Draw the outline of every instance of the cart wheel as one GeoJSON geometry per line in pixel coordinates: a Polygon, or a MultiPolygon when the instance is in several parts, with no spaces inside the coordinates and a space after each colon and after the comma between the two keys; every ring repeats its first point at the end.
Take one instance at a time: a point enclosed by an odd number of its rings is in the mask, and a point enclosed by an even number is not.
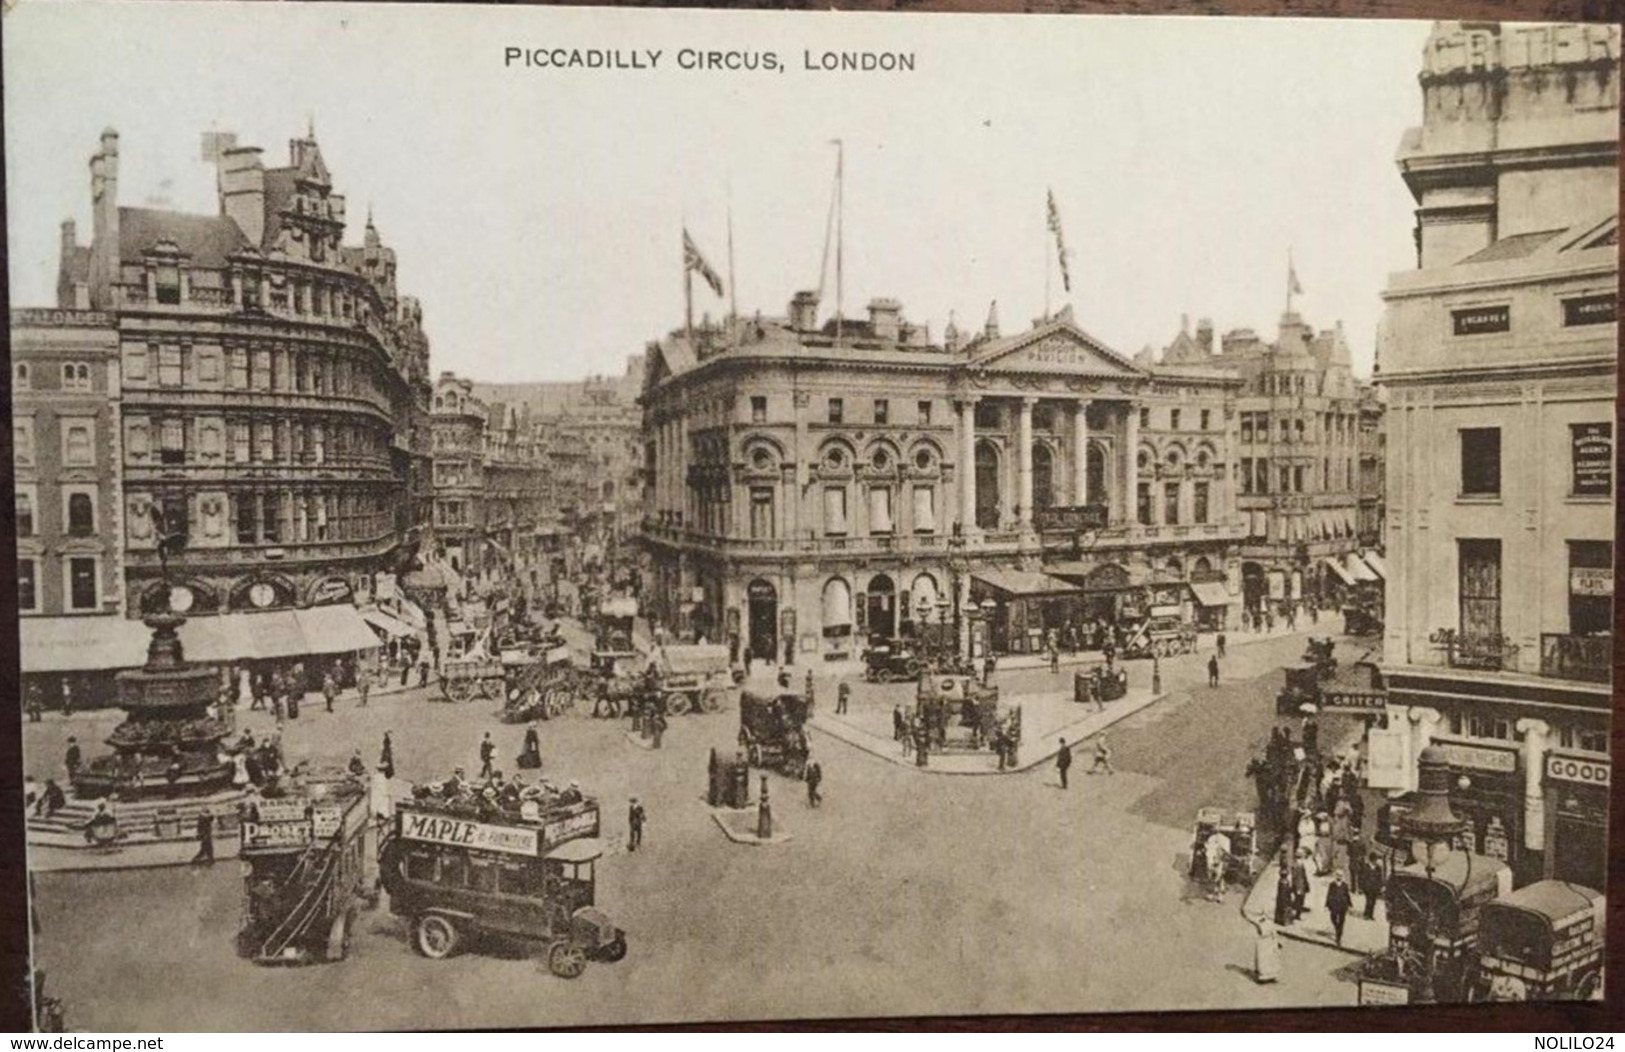
{"type": "Polygon", "coordinates": [[[890,670],[886,668],[876,669],[873,676],[875,682],[880,683],[888,683],[892,681],[892,675],[890,670]]]}
{"type": "Polygon", "coordinates": [[[703,711],[709,713],[716,713],[722,711],[724,700],[723,691],[713,689],[705,693],[701,699],[703,711]]]}
{"type": "Polygon", "coordinates": [[[472,695],[473,687],[466,681],[449,681],[444,684],[444,689],[447,696],[451,701],[460,703],[468,701],[472,695]]]}
{"type": "Polygon", "coordinates": [[[1598,997],[1602,983],[1602,977],[1600,971],[1593,970],[1582,976],[1576,985],[1575,992],[1576,999],[1585,1000],[1592,1000],[1598,997]]]}
{"type": "Polygon", "coordinates": [[[561,941],[553,944],[548,953],[548,967],[553,974],[564,979],[576,979],[584,972],[587,962],[586,954],[582,948],[573,944],[561,941]]]}
{"type": "Polygon", "coordinates": [[[419,917],[414,924],[413,939],[415,948],[426,958],[438,960],[447,958],[455,953],[461,943],[461,934],[453,922],[439,914],[426,914],[419,917]]]}
{"type": "Polygon", "coordinates": [[[601,950],[598,956],[600,960],[611,963],[621,961],[627,954],[627,942],[624,934],[617,936],[612,942],[601,950]]]}
{"type": "Polygon", "coordinates": [[[666,697],[666,711],[672,715],[685,715],[691,710],[691,699],[687,694],[675,693],[666,697]]]}

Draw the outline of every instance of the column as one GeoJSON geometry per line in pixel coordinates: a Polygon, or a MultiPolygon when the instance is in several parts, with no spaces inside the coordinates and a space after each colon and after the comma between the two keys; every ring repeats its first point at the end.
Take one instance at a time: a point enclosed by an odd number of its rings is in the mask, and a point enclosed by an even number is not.
{"type": "Polygon", "coordinates": [[[1088,399],[1078,399],[1074,406],[1073,463],[1073,503],[1077,505],[1087,504],[1089,500],[1088,485],[1088,459],[1087,412],[1089,404],[1088,399]]]}
{"type": "Polygon", "coordinates": [[[960,518],[963,530],[968,533],[976,527],[975,419],[975,409],[978,399],[968,398],[960,401],[960,442],[958,479],[960,502],[960,518]]]}
{"type": "Polygon", "coordinates": [[[1537,718],[1527,717],[1517,720],[1516,729],[1523,737],[1525,787],[1524,806],[1524,848],[1533,851],[1545,851],[1544,827],[1545,811],[1543,789],[1544,765],[1551,729],[1547,722],[1537,718]]]}
{"type": "MultiPolygon", "coordinates": [[[[968,569],[956,575],[956,580],[953,585],[958,593],[954,597],[958,612],[958,639],[959,653],[968,661],[971,657],[971,619],[970,615],[971,603],[970,595],[971,587],[971,576],[968,569]]],[[[950,612],[949,617],[955,616],[950,612]]]]}
{"type": "Polygon", "coordinates": [[[1126,406],[1126,420],[1124,450],[1124,495],[1121,518],[1122,523],[1132,526],[1137,523],[1137,499],[1139,478],[1137,458],[1139,435],[1139,413],[1136,405],[1129,402],[1126,406]]]}
{"type": "Polygon", "coordinates": [[[1431,743],[1443,718],[1439,711],[1430,707],[1414,706],[1408,709],[1407,717],[1412,726],[1411,744],[1412,748],[1407,771],[1408,788],[1415,789],[1420,755],[1431,743]]]}
{"type": "Polygon", "coordinates": [[[1032,397],[1023,397],[1020,402],[1018,422],[1018,482],[1019,526],[1024,532],[1032,528],[1033,481],[1032,450],[1032,415],[1037,399],[1032,397]]]}

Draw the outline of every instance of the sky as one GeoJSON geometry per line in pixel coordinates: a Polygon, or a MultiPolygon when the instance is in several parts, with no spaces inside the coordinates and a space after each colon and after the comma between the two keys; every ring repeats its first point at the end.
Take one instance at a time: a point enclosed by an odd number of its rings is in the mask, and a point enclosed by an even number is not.
{"type": "MultiPolygon", "coordinates": [[[[819,287],[838,140],[844,141],[843,313],[860,318],[872,297],[892,296],[938,340],[952,311],[961,328],[980,328],[995,299],[1005,333],[1027,327],[1049,307],[1071,303],[1080,326],[1124,354],[1171,342],[1185,315],[1273,336],[1285,301],[1289,252],[1304,291],[1294,306],[1319,329],[1343,321],[1358,375],[1369,373],[1387,274],[1414,267],[1412,202],[1393,164],[1401,134],[1422,117],[1418,74],[1428,23],[1392,21],[967,15],[293,4],[24,2],[8,13],[4,45],[10,288],[13,307],[53,304],[60,220],[73,217],[87,243],[91,226],[88,163],[104,126],[121,132],[121,204],[166,200],[182,211],[217,213],[214,172],[198,155],[202,131],[233,131],[276,167],[312,121],[337,189],[349,198],[348,242],[358,242],[369,206],[384,240],[398,250],[400,290],[421,299],[435,367],[486,381],[566,380],[623,370],[626,358],[684,321],[681,231],[685,226],[747,314],[782,315],[794,291],[819,287]],[[507,47],[663,52],[654,70],[505,67],[507,47]],[[808,72],[802,56],[834,50],[911,52],[913,72],[808,72]],[[681,48],[775,54],[783,71],[684,71],[676,66],[681,48]],[[1050,190],[1062,218],[1073,288],[1064,292],[1044,216],[1050,190]]],[[[695,317],[725,315],[730,304],[695,281],[695,317]]],[[[828,275],[823,316],[835,310],[836,280],[828,275]]]]}

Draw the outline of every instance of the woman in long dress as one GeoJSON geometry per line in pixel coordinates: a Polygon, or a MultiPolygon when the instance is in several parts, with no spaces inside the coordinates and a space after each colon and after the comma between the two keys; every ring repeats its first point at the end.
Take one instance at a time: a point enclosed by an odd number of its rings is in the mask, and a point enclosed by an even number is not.
{"type": "Polygon", "coordinates": [[[1275,982],[1279,979],[1281,951],[1280,937],[1274,924],[1266,916],[1261,915],[1250,918],[1258,932],[1255,942],[1255,979],[1259,984],[1275,982]]]}

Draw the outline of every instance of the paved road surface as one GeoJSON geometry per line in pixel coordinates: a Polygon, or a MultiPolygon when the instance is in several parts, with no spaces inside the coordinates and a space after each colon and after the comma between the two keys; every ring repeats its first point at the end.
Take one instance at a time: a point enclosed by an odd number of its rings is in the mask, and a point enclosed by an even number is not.
{"type": "MultiPolygon", "coordinates": [[[[1205,1008],[1353,1004],[1356,988],[1337,973],[1352,959],[1328,949],[1288,943],[1282,982],[1260,987],[1250,979],[1252,929],[1238,916],[1239,894],[1221,906],[1187,897],[1181,863],[1197,806],[1252,804],[1240,770],[1271,727],[1279,665],[1302,651],[1301,637],[1232,648],[1223,689],[1205,687],[1205,654],[1164,663],[1170,698],[1111,733],[1119,775],[1085,778],[1081,761],[1065,794],[1048,767],[1001,779],[932,779],[833,743],[823,746],[826,805],[810,811],[799,783],[772,780],[775,814],[796,836],[783,846],[756,848],[727,843],[702,805],[707,750],[733,747],[735,714],[675,718],[659,753],[633,747],[618,724],[573,717],[542,726],[547,775],[580,781],[602,797],[612,852],[600,865],[600,905],[630,933],[630,955],[617,965],[594,965],[575,983],[555,979],[538,962],[469,954],[437,963],[415,956],[405,942],[404,924],[382,909],[364,915],[350,960],[306,969],[258,969],[232,954],[241,894],[238,866],[39,876],[40,962],[78,1029],[294,1029],[512,1026],[851,1015],[1205,1008]],[[646,849],[630,856],[619,851],[629,794],[647,801],[646,849]]],[[[493,703],[435,704],[414,691],[329,715],[308,707],[287,734],[290,751],[341,763],[356,744],[372,762],[384,728],[393,729],[399,774],[408,780],[441,777],[457,762],[474,770],[480,734],[490,728],[504,757],[517,752],[523,730],[496,723],[493,703]]],[[[41,776],[58,767],[65,723],[26,726],[29,767],[41,776]]],[[[1040,690],[1048,671],[1001,674],[1015,691],[1040,690]]],[[[884,693],[859,686],[853,704],[891,704],[884,693]]],[[[88,721],[78,721],[81,741],[100,739],[88,721]]]]}

